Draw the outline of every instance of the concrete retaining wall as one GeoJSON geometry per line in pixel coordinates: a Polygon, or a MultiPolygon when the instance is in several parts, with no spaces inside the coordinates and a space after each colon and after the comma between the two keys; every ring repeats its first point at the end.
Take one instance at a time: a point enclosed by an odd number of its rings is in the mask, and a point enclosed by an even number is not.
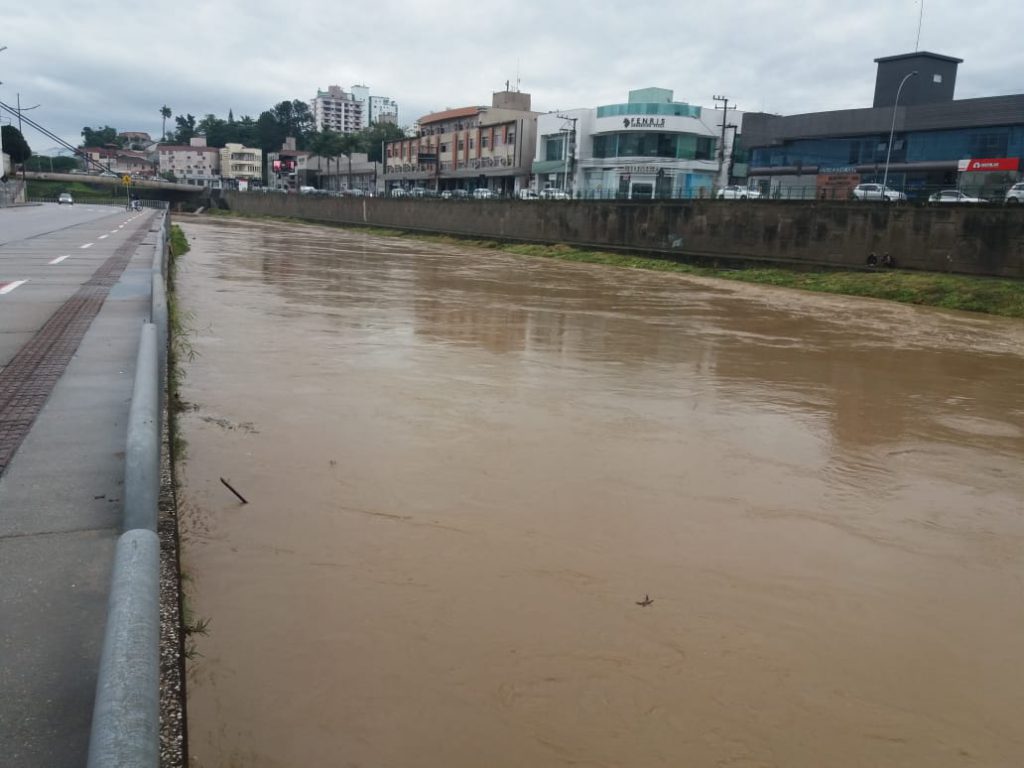
{"type": "Polygon", "coordinates": [[[1024,278],[1024,207],[982,206],[919,207],[857,202],[698,201],[635,202],[617,201],[471,201],[335,198],[227,192],[223,198],[231,209],[248,214],[295,217],[309,220],[375,226],[494,239],[567,244],[585,247],[642,251],[685,258],[761,261],[852,267],[864,267],[872,253],[880,263],[887,252],[900,268],[1024,278]]]}

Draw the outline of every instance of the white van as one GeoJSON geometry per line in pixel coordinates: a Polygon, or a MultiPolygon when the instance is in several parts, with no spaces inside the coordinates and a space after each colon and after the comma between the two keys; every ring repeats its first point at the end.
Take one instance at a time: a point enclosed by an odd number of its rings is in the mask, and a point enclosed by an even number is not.
{"type": "Polygon", "coordinates": [[[299,186],[299,194],[313,194],[317,192],[316,188],[312,186],[299,186]]]}

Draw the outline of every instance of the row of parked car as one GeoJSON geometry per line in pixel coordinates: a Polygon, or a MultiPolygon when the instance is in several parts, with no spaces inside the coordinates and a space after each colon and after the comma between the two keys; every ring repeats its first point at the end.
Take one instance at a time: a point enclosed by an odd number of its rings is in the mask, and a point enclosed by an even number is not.
{"type": "MultiPolygon", "coordinates": [[[[484,187],[477,188],[472,190],[464,189],[449,189],[438,192],[424,187],[415,187],[410,189],[396,188],[391,190],[389,194],[392,197],[411,197],[416,198],[437,197],[443,199],[464,199],[487,200],[501,199],[502,195],[494,190],[484,187]]],[[[571,200],[571,195],[563,190],[554,188],[545,188],[538,192],[531,189],[522,189],[516,194],[519,200],[571,200]]]]}
{"type": "MultiPolygon", "coordinates": [[[[871,200],[891,202],[907,201],[908,197],[905,193],[877,183],[865,183],[856,186],[851,193],[854,200],[871,200]]],[[[993,202],[992,200],[968,195],[958,189],[939,190],[927,197],[929,203],[961,203],[968,204],[993,202]]],[[[717,199],[760,199],[763,195],[759,190],[735,185],[731,185],[718,190],[717,199]]],[[[1024,203],[1024,182],[1017,182],[1006,192],[1003,202],[1014,205],[1024,203]]]]}

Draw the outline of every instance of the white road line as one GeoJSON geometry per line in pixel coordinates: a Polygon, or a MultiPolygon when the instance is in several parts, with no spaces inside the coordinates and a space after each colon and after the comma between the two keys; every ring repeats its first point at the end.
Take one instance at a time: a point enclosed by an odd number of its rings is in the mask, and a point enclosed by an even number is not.
{"type": "Polygon", "coordinates": [[[79,247],[82,249],[86,249],[91,247],[94,243],[88,243],[81,246],[79,247]]]}
{"type": "Polygon", "coordinates": [[[105,239],[110,236],[107,234],[103,234],[98,237],[99,240],[105,239]]]}
{"type": "Polygon", "coordinates": [[[109,233],[112,234],[117,234],[119,230],[113,230],[109,233]]]}
{"type": "Polygon", "coordinates": [[[20,280],[7,283],[0,283],[0,295],[8,294],[20,286],[26,283],[28,280],[20,280]]]}
{"type": "Polygon", "coordinates": [[[70,254],[68,255],[63,255],[47,263],[50,265],[54,265],[59,264],[68,258],[69,258],[70,254]]]}

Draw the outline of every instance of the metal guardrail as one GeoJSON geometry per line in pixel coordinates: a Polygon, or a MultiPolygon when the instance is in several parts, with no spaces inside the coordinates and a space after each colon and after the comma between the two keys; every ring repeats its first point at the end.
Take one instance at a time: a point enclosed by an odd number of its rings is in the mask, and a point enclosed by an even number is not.
{"type": "Polygon", "coordinates": [[[166,379],[168,318],[164,279],[167,267],[169,215],[164,212],[152,263],[152,292],[149,322],[142,327],[129,418],[125,462],[124,531],[118,540],[111,582],[107,621],[96,691],[87,768],[157,768],[159,764],[159,660],[160,604],[159,585],[160,545],[157,530],[160,479],[161,421],[166,379]]]}

